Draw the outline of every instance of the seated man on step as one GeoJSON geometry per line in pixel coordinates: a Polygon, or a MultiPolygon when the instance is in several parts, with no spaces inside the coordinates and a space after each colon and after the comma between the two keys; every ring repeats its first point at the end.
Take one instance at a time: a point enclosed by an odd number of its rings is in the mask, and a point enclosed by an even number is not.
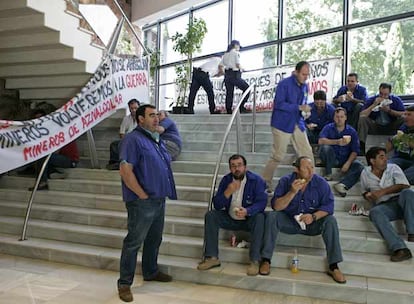
{"type": "Polygon", "coordinates": [[[230,157],[229,162],[230,173],[224,176],[214,197],[213,202],[215,210],[208,211],[205,216],[205,228],[204,237],[205,245],[204,260],[197,267],[198,270],[207,270],[211,268],[220,266],[220,261],[218,258],[218,245],[219,229],[248,231],[251,233],[250,260],[250,264],[247,269],[247,275],[253,276],[257,275],[259,270],[260,252],[262,243],[264,224],[264,216],[263,212],[267,203],[267,195],[265,192],[265,182],[260,176],[246,169],[246,160],[244,156],[236,154],[230,157]]]}
{"type": "Polygon", "coordinates": [[[156,130],[160,135],[161,138],[164,142],[166,146],[167,150],[171,157],[174,162],[181,152],[182,144],[182,140],[175,122],[170,118],[168,116],[168,112],[162,109],[159,113],[159,125],[156,130]]]}
{"type": "Polygon", "coordinates": [[[359,150],[359,141],[356,130],[346,123],[347,119],[346,109],[339,107],[335,109],[334,122],[329,124],[324,127],[319,136],[319,142],[320,148],[319,155],[325,166],[325,179],[329,181],[332,180],[332,167],[340,167],[340,170],[343,175],[338,183],[334,185],[334,189],[340,196],[344,197],[347,195],[347,191],[359,181],[360,174],[364,168],[363,164],[357,159],[357,157],[359,150]]]}
{"type": "Polygon", "coordinates": [[[404,116],[404,123],[398,131],[396,135],[390,139],[387,143],[387,151],[394,150],[393,155],[391,159],[389,159],[389,163],[393,163],[398,165],[404,172],[410,184],[414,186],[414,106],[411,106],[406,109],[404,116]]]}
{"type": "Polygon", "coordinates": [[[343,260],[339,238],[339,231],[336,219],[333,215],[334,207],[334,198],[329,185],[321,176],[314,174],[314,167],[311,159],[305,156],[301,156],[295,162],[295,171],[281,178],[278,185],[275,189],[271,204],[274,211],[265,212],[265,230],[263,242],[262,257],[262,261],[259,272],[262,276],[270,274],[270,265],[279,232],[290,234],[300,234],[312,236],[321,235],[325,243],[329,268],[327,274],[333,278],[337,283],[346,283],[346,279],[337,266],[343,260]]]}
{"type": "Polygon", "coordinates": [[[385,240],[391,252],[391,261],[397,262],[413,258],[411,252],[404,241],[393,227],[390,222],[400,219],[403,219],[407,230],[409,242],[414,242],[414,191],[411,189],[408,181],[400,167],[395,164],[387,163],[386,149],[381,147],[371,147],[366,154],[366,159],[369,166],[365,168],[361,175],[361,190],[365,199],[374,205],[370,210],[369,217],[381,235],[385,240]]]}

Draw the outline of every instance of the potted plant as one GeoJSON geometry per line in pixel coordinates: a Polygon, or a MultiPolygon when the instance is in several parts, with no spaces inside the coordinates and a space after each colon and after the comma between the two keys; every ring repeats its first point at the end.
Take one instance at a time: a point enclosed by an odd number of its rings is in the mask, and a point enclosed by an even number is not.
{"type": "Polygon", "coordinates": [[[184,34],[177,32],[171,37],[173,44],[173,50],[181,54],[185,61],[175,67],[176,76],[175,83],[177,87],[178,94],[176,100],[169,106],[176,105],[173,108],[173,113],[184,113],[184,107],[187,96],[187,91],[191,78],[191,66],[192,56],[196,51],[200,51],[203,40],[207,31],[207,27],[205,21],[200,18],[194,18],[188,22],[186,32],[184,34]]]}

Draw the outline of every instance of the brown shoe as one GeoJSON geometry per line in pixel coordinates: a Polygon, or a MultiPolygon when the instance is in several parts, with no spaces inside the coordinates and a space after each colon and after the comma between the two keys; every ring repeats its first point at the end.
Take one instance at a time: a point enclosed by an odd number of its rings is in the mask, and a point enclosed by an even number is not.
{"type": "Polygon", "coordinates": [[[247,272],[246,272],[248,276],[257,276],[259,272],[259,262],[257,261],[251,261],[248,267],[247,268],[247,272]]]}
{"type": "Polygon", "coordinates": [[[160,271],[158,271],[157,275],[155,277],[151,278],[144,278],[144,281],[150,281],[167,282],[171,282],[173,277],[160,271]]]}
{"type": "Polygon", "coordinates": [[[414,234],[408,234],[408,241],[410,242],[414,242],[414,234]]]}
{"type": "Polygon", "coordinates": [[[411,251],[407,248],[404,248],[396,250],[392,255],[391,254],[390,260],[394,262],[398,262],[406,260],[413,258],[412,257],[411,251]]]}
{"type": "Polygon", "coordinates": [[[337,268],[333,270],[329,270],[328,269],[327,274],[332,277],[334,281],[340,284],[345,284],[346,282],[346,280],[344,276],[341,271],[337,268]]]}
{"type": "Polygon", "coordinates": [[[127,302],[132,302],[133,300],[133,296],[130,289],[130,286],[120,286],[119,288],[118,286],[118,291],[119,297],[122,301],[127,302]]]}
{"type": "Polygon", "coordinates": [[[259,273],[262,275],[269,275],[270,273],[270,262],[266,261],[264,261],[260,264],[259,273]]]}
{"type": "Polygon", "coordinates": [[[215,257],[211,257],[209,258],[205,258],[205,260],[198,264],[197,269],[200,270],[207,270],[215,267],[219,267],[221,264],[219,259],[215,257]]]}

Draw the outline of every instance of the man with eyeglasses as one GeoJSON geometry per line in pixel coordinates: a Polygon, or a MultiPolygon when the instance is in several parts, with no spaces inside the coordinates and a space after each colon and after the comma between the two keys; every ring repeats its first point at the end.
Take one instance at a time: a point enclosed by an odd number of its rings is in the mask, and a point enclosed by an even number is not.
{"type": "Polygon", "coordinates": [[[219,228],[235,231],[243,230],[251,232],[251,242],[249,255],[250,259],[250,263],[247,269],[247,275],[254,276],[258,274],[259,270],[260,252],[262,245],[262,241],[264,230],[264,216],[263,212],[267,203],[267,195],[265,192],[265,182],[260,176],[246,169],[246,160],[244,156],[236,154],[229,157],[229,163],[230,173],[224,176],[213,199],[214,210],[208,211],[205,216],[205,230],[204,234],[205,246],[204,259],[197,267],[198,270],[207,270],[221,265],[218,256],[218,246],[219,228]]]}

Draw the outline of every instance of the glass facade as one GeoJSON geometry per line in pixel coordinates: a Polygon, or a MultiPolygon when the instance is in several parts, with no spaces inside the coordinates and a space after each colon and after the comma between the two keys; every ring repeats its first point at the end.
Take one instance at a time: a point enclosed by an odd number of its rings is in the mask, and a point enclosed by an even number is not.
{"type": "Polygon", "coordinates": [[[159,45],[160,62],[157,66],[159,74],[159,100],[174,97],[174,67],[184,59],[172,50],[171,36],[177,32],[184,32],[190,19],[195,17],[204,19],[208,30],[203,43],[201,52],[193,55],[193,61],[196,66],[213,55],[223,54],[231,40],[236,39],[241,42],[241,63],[246,72],[287,64],[294,64],[301,60],[320,60],[337,57],[343,58],[335,77],[335,89],[344,84],[346,73],[355,72],[359,74],[360,83],[368,88],[369,94],[376,93],[380,82],[391,82],[394,93],[401,95],[414,95],[414,35],[414,6],[412,0],[392,0],[384,2],[371,0],[320,0],[299,2],[291,0],[259,0],[255,2],[248,0],[215,0],[194,7],[148,25],[143,28],[145,37],[154,45],[159,45]]]}

